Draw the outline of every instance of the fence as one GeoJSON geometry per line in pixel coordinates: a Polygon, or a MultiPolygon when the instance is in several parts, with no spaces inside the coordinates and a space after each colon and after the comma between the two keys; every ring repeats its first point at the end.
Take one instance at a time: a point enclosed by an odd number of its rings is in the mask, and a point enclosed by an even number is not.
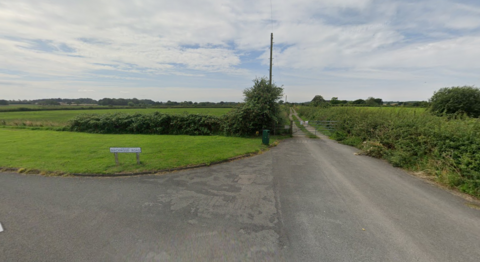
{"type": "Polygon", "coordinates": [[[293,122],[291,121],[290,121],[290,125],[274,125],[273,127],[272,134],[275,135],[292,135],[293,126],[293,122]]]}
{"type": "Polygon", "coordinates": [[[313,126],[315,130],[315,136],[318,129],[321,132],[334,132],[336,129],[336,125],[337,121],[326,121],[314,120],[310,120],[312,121],[307,121],[308,123],[308,125],[313,126]]]}

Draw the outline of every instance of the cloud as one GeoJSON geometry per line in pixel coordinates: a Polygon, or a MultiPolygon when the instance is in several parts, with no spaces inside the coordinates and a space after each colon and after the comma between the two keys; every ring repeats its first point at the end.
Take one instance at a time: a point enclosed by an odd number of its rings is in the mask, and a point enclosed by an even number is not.
{"type": "MultiPolygon", "coordinates": [[[[157,1],[149,0],[108,2],[88,0],[82,1],[47,0],[43,1],[19,0],[0,3],[0,75],[2,79],[21,78],[17,81],[2,81],[18,85],[17,93],[8,91],[10,98],[22,98],[25,94],[41,96],[44,90],[67,90],[64,94],[76,95],[81,90],[94,90],[97,95],[109,95],[98,90],[107,85],[119,85],[131,94],[155,83],[159,89],[174,86],[178,89],[169,89],[173,98],[181,94],[195,101],[205,88],[235,90],[237,100],[241,100],[241,89],[254,77],[268,74],[270,32],[274,31],[274,76],[277,82],[301,94],[298,99],[311,100],[313,86],[323,86],[326,81],[335,88],[336,96],[360,96],[362,90],[366,93],[378,93],[402,96],[403,93],[388,88],[383,81],[398,81],[404,85],[428,82],[433,84],[420,93],[412,92],[410,100],[428,98],[427,94],[447,84],[480,83],[474,72],[480,71],[478,46],[480,39],[480,3],[470,1],[436,0],[403,1],[397,0],[351,0],[245,1],[207,0],[157,1]],[[182,88],[193,88],[197,84],[199,92],[181,93],[182,88]],[[49,89],[46,83],[54,83],[55,89],[49,89]],[[351,92],[351,86],[357,86],[358,93],[351,92]],[[441,74],[442,83],[434,81],[441,74]]],[[[0,84],[2,92],[13,85],[0,84]]],[[[112,90],[112,96],[119,92],[112,90]]],[[[220,92],[227,97],[234,97],[220,92]]]]}

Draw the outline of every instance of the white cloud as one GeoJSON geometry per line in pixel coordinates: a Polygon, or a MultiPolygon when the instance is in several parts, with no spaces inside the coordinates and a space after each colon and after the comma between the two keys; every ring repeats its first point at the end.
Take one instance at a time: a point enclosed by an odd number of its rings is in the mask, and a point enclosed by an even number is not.
{"type": "Polygon", "coordinates": [[[478,45],[480,41],[480,5],[469,1],[435,0],[404,1],[398,0],[301,0],[293,1],[245,0],[168,1],[140,0],[136,1],[10,0],[0,2],[0,81],[0,90],[10,98],[39,97],[47,90],[54,97],[65,95],[86,95],[79,90],[93,90],[95,95],[113,96],[120,91],[101,87],[121,84],[122,90],[134,95],[147,86],[153,90],[152,81],[162,90],[168,87],[170,97],[188,96],[187,100],[200,100],[193,95],[204,96],[206,88],[215,88],[215,93],[241,100],[241,87],[247,86],[254,75],[267,75],[269,35],[273,29],[275,39],[274,76],[277,82],[297,91],[300,100],[309,100],[315,86],[334,85],[338,96],[365,93],[378,93],[402,96],[404,94],[386,86],[383,81],[397,81],[405,85],[420,82],[434,83],[423,92],[412,92],[410,99],[425,99],[426,94],[447,84],[478,84],[480,80],[474,72],[480,70],[478,45]],[[435,76],[442,73],[441,82],[434,82],[435,76]],[[357,86],[358,93],[352,92],[352,86],[357,86]],[[198,92],[192,92],[195,85],[199,85],[198,92]],[[229,94],[233,90],[240,93],[233,96],[229,94]],[[227,92],[218,91],[234,86],[227,92]],[[11,91],[12,83],[18,87],[11,91]]]}

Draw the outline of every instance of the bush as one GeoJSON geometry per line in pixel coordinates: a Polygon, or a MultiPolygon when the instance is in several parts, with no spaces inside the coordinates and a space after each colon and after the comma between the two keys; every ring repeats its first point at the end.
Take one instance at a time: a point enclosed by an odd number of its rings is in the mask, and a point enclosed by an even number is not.
{"type": "Polygon", "coordinates": [[[471,117],[480,117],[480,89],[473,87],[468,86],[464,86],[460,87],[443,88],[434,93],[430,100],[431,105],[429,109],[433,114],[438,115],[444,115],[442,114],[452,115],[465,114],[471,117]]]}

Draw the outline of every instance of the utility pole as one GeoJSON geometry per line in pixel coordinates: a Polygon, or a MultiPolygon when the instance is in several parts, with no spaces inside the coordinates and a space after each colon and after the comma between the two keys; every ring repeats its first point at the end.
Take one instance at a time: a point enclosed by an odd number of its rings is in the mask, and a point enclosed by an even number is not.
{"type": "MultiPolygon", "coordinates": [[[[271,34],[270,57],[270,63],[269,82],[271,88],[272,86],[272,64],[273,60],[272,56],[273,46],[273,31],[271,34]]],[[[272,118],[272,123],[273,133],[275,136],[275,122],[272,118]]]]}
{"type": "Polygon", "coordinates": [[[271,87],[272,84],[272,64],[273,60],[272,56],[273,46],[273,33],[271,33],[271,38],[270,55],[270,74],[269,83],[271,87]]]}

